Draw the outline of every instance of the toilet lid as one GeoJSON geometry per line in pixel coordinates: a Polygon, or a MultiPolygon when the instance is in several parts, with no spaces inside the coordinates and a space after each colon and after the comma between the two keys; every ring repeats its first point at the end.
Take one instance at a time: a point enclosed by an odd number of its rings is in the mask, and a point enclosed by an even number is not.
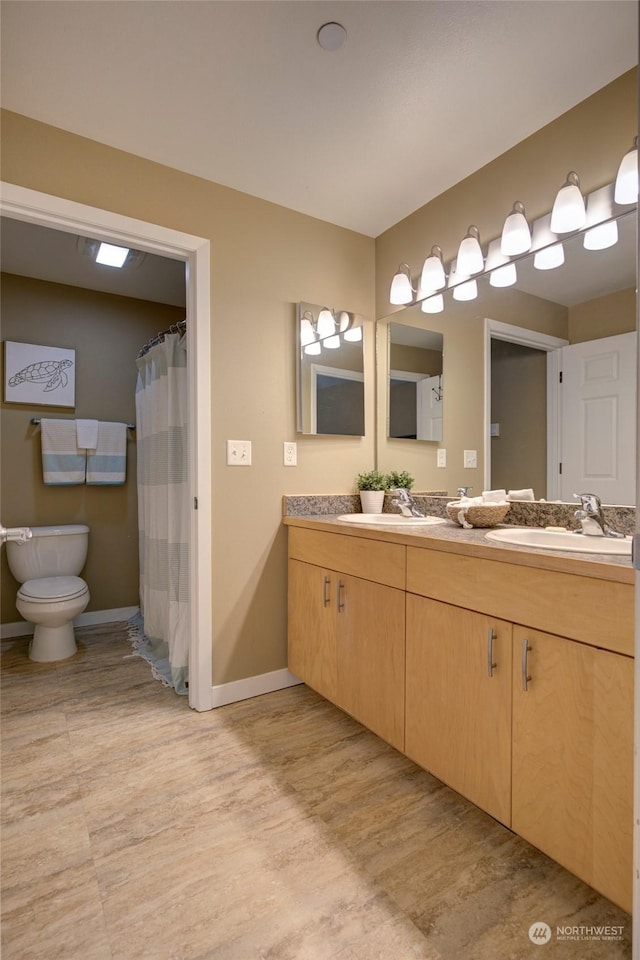
{"type": "Polygon", "coordinates": [[[61,576],[28,580],[20,587],[19,594],[22,598],[37,601],[59,601],[77,598],[88,590],[87,584],[81,578],[73,576],[61,576]]]}

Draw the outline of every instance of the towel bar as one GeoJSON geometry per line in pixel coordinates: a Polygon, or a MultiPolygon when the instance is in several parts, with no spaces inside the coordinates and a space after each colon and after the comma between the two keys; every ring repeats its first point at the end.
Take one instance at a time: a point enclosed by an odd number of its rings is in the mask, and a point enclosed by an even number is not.
{"type": "MultiPolygon", "coordinates": [[[[30,422],[31,424],[35,426],[39,425],[41,421],[40,418],[32,418],[30,422]]],[[[135,430],[136,429],[136,425],[132,423],[128,423],[127,425],[126,423],[127,429],[135,430]]]]}

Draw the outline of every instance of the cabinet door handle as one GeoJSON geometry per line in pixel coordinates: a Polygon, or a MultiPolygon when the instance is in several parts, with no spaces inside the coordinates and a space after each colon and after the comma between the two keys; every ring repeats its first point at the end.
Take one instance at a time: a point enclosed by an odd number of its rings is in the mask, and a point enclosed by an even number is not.
{"type": "Polygon", "coordinates": [[[344,593],[344,583],[339,579],[338,586],[338,595],[337,606],[338,612],[343,612],[345,608],[344,593]]]}
{"type": "Polygon", "coordinates": [[[329,576],[324,576],[323,581],[323,606],[326,607],[329,605],[330,601],[329,587],[330,587],[331,580],[329,576]]]}
{"type": "Polygon", "coordinates": [[[487,633],[487,669],[488,677],[493,677],[493,670],[497,667],[497,663],[493,659],[493,646],[496,635],[494,628],[490,627],[487,633]]]}
{"type": "Polygon", "coordinates": [[[530,682],[532,678],[528,673],[528,652],[532,649],[527,638],[524,638],[522,642],[522,663],[521,667],[522,673],[522,688],[524,692],[528,692],[528,682],[530,682]]]}

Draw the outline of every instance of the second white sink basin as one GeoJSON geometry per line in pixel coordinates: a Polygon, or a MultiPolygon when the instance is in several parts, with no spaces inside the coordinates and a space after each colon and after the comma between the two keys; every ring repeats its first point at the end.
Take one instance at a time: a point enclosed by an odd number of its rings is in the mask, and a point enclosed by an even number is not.
{"type": "Polygon", "coordinates": [[[486,538],[502,542],[537,548],[578,552],[627,556],[631,556],[631,538],[619,539],[615,538],[586,536],[569,532],[553,531],[544,529],[523,527],[521,528],[508,528],[492,530],[485,534],[486,538]]]}
{"type": "Polygon", "coordinates": [[[421,525],[428,525],[444,523],[447,522],[440,518],[431,516],[419,517],[405,517],[400,514],[372,514],[354,513],[339,516],[336,518],[340,521],[349,523],[379,525],[394,525],[398,526],[421,525]]]}

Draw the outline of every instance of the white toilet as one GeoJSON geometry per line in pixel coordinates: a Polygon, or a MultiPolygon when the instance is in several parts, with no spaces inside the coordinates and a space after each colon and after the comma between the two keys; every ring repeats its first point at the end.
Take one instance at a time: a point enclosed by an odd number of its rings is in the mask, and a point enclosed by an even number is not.
{"type": "Polygon", "coordinates": [[[8,564],[15,579],[22,584],[17,594],[16,607],[24,619],[34,624],[34,635],[29,647],[29,659],[40,662],[51,662],[65,659],[77,652],[72,620],[85,610],[90,598],[88,586],[78,575],[83,569],[87,556],[89,528],[81,524],[31,527],[33,537],[25,542],[10,541],[6,544],[8,564]]]}

